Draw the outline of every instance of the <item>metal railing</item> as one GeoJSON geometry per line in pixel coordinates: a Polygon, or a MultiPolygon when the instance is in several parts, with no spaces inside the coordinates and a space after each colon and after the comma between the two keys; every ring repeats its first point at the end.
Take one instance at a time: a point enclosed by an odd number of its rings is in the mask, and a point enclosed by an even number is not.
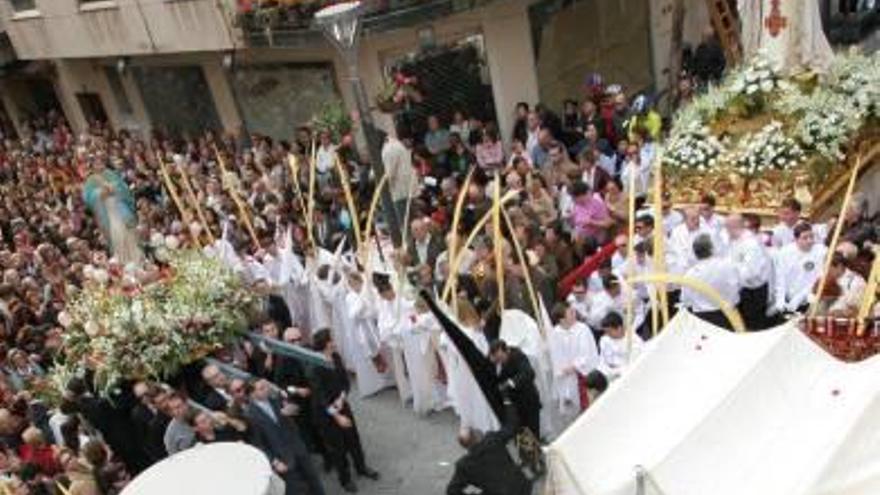
{"type": "MultiPolygon", "coordinates": [[[[239,2],[233,7],[235,23],[241,28],[248,44],[255,46],[293,46],[306,44],[321,38],[319,31],[313,25],[314,14],[324,6],[334,3],[333,0],[306,2],[292,2],[284,0],[261,0],[263,1],[239,2]]],[[[479,7],[493,0],[363,0],[365,11],[363,19],[363,29],[367,32],[377,32],[400,28],[422,23],[479,7]]]]}

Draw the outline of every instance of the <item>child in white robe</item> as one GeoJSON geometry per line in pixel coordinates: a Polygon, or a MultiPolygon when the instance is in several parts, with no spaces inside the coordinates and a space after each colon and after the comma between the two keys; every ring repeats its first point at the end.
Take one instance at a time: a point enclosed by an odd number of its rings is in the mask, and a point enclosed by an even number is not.
{"type": "Polygon", "coordinates": [[[580,381],[599,365],[599,355],[593,334],[589,327],[577,320],[576,311],[572,306],[562,303],[554,308],[554,320],[556,324],[549,335],[550,354],[554,378],[554,398],[557,403],[563,424],[566,425],[573,421],[587,404],[581,398],[580,381]]]}

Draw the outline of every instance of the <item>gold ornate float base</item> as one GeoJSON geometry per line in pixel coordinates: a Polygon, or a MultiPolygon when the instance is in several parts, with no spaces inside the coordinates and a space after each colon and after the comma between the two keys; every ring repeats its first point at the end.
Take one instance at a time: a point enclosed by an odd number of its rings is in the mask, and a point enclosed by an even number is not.
{"type": "Polygon", "coordinates": [[[865,130],[853,143],[848,151],[846,160],[837,164],[822,163],[816,159],[793,171],[770,171],[758,177],[746,178],[729,168],[722,166],[715,171],[703,173],[671,173],[663,177],[677,207],[699,204],[702,194],[710,193],[715,196],[717,209],[722,212],[749,212],[764,217],[773,217],[786,198],[794,197],[801,203],[804,215],[810,218],[819,218],[840,201],[853,167],[859,166],[862,175],[880,162],[880,129],[873,125],[865,130]]]}

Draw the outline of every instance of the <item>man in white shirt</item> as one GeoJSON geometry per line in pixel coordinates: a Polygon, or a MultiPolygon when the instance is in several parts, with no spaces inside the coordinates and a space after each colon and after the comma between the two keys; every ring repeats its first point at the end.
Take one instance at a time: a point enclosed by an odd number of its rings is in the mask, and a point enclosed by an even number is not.
{"type": "Polygon", "coordinates": [[[674,229],[678,226],[684,223],[684,215],[673,207],[670,191],[663,192],[662,205],[662,227],[666,236],[669,237],[674,229]]]}
{"type": "Polygon", "coordinates": [[[819,277],[823,266],[827,249],[823,244],[817,243],[813,229],[809,223],[804,222],[797,225],[793,230],[795,238],[795,242],[785,246],[776,253],[775,262],[775,294],[773,312],[779,314],[801,312],[807,311],[810,296],[819,277]]]}
{"type": "MultiPolygon", "coordinates": [[[[693,243],[697,236],[703,233],[711,233],[708,229],[701,227],[699,211],[696,207],[690,207],[684,210],[684,222],[673,229],[669,237],[666,254],[667,272],[682,275],[697,262],[693,250],[693,243]]],[[[668,298],[671,309],[677,308],[681,295],[680,289],[676,286],[670,286],[668,298]]]]}
{"type": "Polygon", "coordinates": [[[638,197],[643,197],[647,194],[650,184],[651,166],[651,162],[643,163],[639,151],[638,145],[634,144],[630,144],[626,150],[626,159],[624,163],[620,178],[625,193],[630,194],[631,182],[634,186],[634,194],[638,197]]]}
{"type": "MultiPolygon", "coordinates": [[[[725,225],[723,216],[716,214],[715,210],[716,204],[715,197],[711,194],[706,194],[702,195],[699,207],[700,217],[700,226],[707,229],[714,235],[719,236],[724,228],[725,225]]],[[[715,246],[716,248],[720,248],[720,246],[715,246]]]]}
{"type": "Polygon", "coordinates": [[[330,131],[322,131],[319,138],[320,142],[316,154],[316,168],[319,178],[327,176],[335,166],[337,147],[336,145],[332,143],[330,131]]]}
{"type": "Polygon", "coordinates": [[[771,258],[757,236],[749,230],[745,228],[742,216],[738,214],[730,214],[726,220],[725,224],[728,240],[726,256],[737,269],[741,286],[739,296],[739,310],[742,315],[747,329],[752,330],[760,330],[766,328],[766,316],[769,300],[769,283],[772,266],[771,258]]]}
{"type": "MultiPolygon", "coordinates": [[[[740,280],[736,266],[728,259],[721,257],[713,257],[713,244],[710,235],[705,233],[698,235],[693,244],[693,250],[698,262],[686,272],[685,276],[691,279],[698,280],[712,287],[730,307],[735,307],[739,302],[740,280]]],[[[720,306],[714,301],[688,287],[684,287],[682,291],[681,300],[683,306],[688,308],[693,314],[706,321],[727,329],[732,329],[730,322],[721,310],[720,306]]]]}
{"type": "Polygon", "coordinates": [[[399,140],[395,133],[389,133],[382,149],[382,159],[388,179],[388,186],[398,218],[404,220],[407,199],[416,194],[418,189],[418,179],[412,163],[412,154],[405,144],[399,140]]]}
{"type": "MultiPolygon", "coordinates": [[[[779,222],[772,230],[772,245],[777,248],[781,248],[795,241],[794,228],[798,225],[801,220],[801,213],[802,209],[800,204],[795,198],[789,198],[783,201],[778,213],[779,222]]],[[[814,235],[818,242],[822,243],[827,236],[828,232],[827,226],[823,224],[813,224],[814,235]]]]}

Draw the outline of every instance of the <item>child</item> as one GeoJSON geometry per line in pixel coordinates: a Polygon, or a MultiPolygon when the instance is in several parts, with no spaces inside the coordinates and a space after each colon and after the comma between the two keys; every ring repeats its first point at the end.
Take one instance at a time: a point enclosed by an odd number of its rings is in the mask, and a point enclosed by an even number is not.
{"type": "Polygon", "coordinates": [[[598,391],[600,394],[606,390],[610,382],[620,377],[630,363],[635,361],[644,346],[644,341],[634,331],[631,337],[631,343],[629,343],[624,328],[623,318],[619,313],[612,311],[603,318],[601,327],[604,333],[599,342],[599,362],[595,369],[588,374],[587,379],[588,388],[598,391]],[[631,345],[631,349],[627,348],[631,345]]]}

